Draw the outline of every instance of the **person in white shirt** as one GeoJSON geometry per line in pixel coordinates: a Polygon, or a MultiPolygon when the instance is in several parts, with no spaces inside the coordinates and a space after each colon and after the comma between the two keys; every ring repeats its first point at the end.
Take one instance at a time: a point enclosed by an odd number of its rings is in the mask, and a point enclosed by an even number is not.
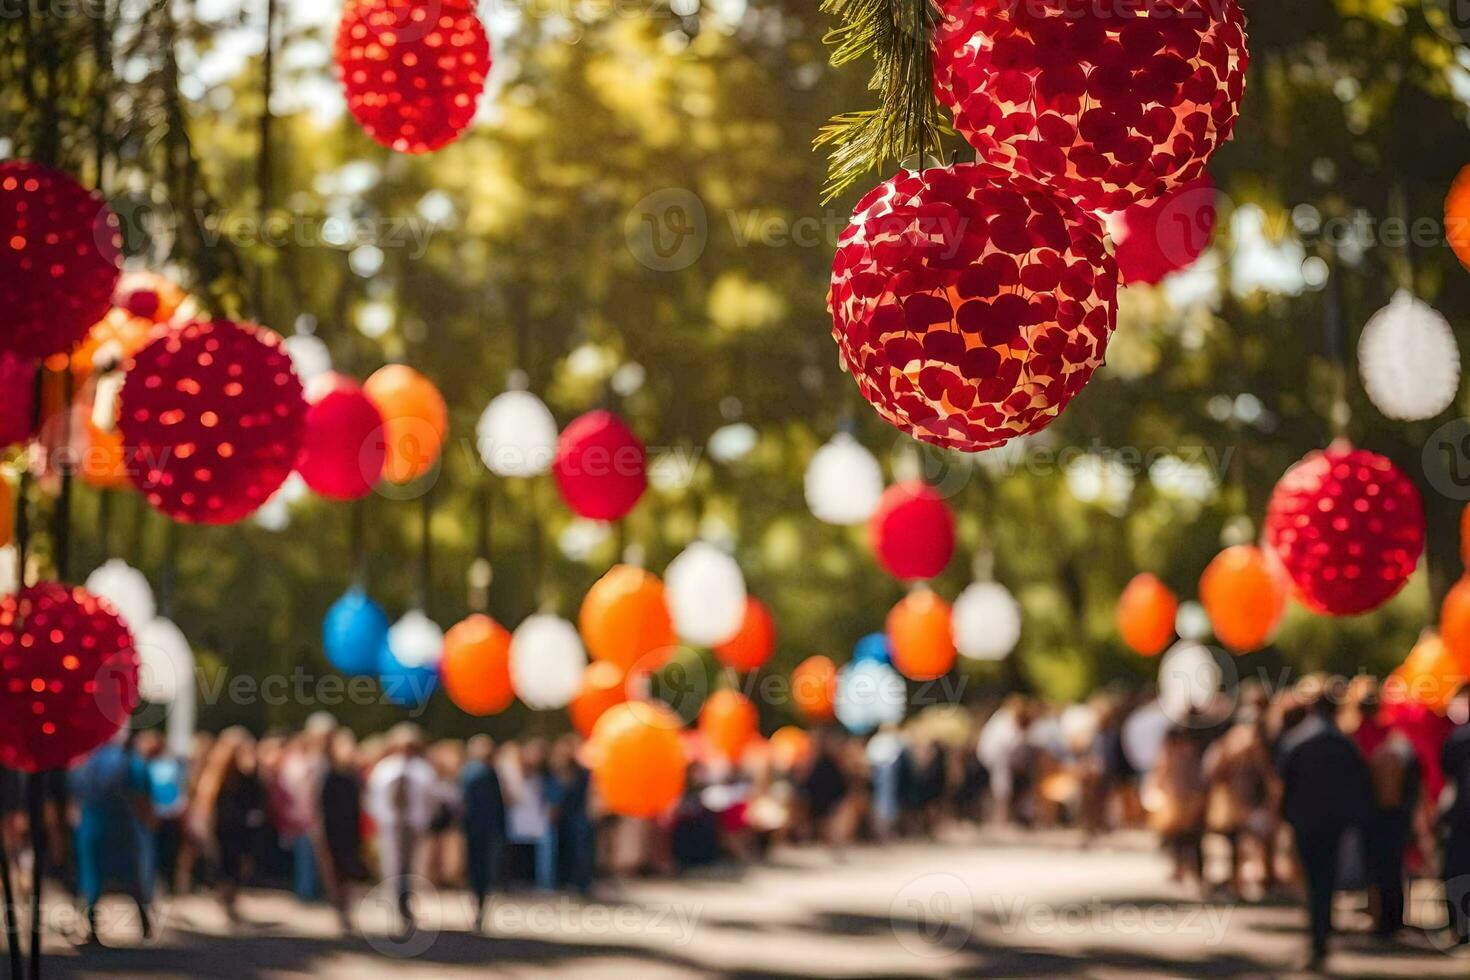
{"type": "Polygon", "coordinates": [[[383,881],[396,883],[399,914],[405,935],[413,933],[416,927],[412,904],[414,860],[419,842],[430,827],[439,802],[439,779],[433,766],[424,758],[425,743],[417,726],[406,723],[395,727],[388,737],[390,753],[372,770],[365,793],[365,807],[376,825],[383,881]]]}

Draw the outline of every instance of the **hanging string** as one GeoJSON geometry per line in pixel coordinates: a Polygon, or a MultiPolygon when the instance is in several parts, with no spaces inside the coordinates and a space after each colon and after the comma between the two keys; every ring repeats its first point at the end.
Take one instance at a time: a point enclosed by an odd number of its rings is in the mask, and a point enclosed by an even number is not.
{"type": "Polygon", "coordinates": [[[433,507],[433,489],[430,485],[421,496],[421,545],[418,590],[418,608],[427,611],[431,583],[432,557],[432,543],[431,530],[433,507]]]}
{"type": "Polygon", "coordinates": [[[467,605],[472,613],[484,613],[488,611],[489,591],[493,573],[491,558],[493,503],[493,488],[490,475],[486,473],[481,479],[478,490],[478,518],[477,555],[470,567],[469,573],[467,605]]]}
{"type": "Polygon", "coordinates": [[[165,527],[165,536],[162,571],[158,596],[159,617],[172,620],[174,609],[174,598],[176,590],[177,564],[179,545],[179,526],[176,521],[168,520],[165,527]]]}
{"type": "Polygon", "coordinates": [[[353,502],[350,508],[349,525],[349,549],[352,586],[365,591],[367,586],[367,553],[365,539],[367,498],[359,498],[353,502]]]}
{"type": "Polygon", "coordinates": [[[1333,440],[1346,438],[1351,417],[1347,397],[1347,365],[1345,332],[1343,318],[1343,294],[1340,264],[1329,260],[1327,282],[1324,289],[1323,308],[1324,352],[1332,367],[1332,401],[1329,418],[1333,440]]]}
{"type": "MultiPolygon", "coordinates": [[[[259,141],[256,176],[258,204],[258,220],[263,244],[265,226],[270,217],[272,205],[272,182],[273,118],[271,106],[275,67],[275,29],[278,0],[266,0],[265,31],[262,71],[262,108],[259,124],[259,141]]],[[[267,308],[265,262],[258,256],[255,265],[255,293],[254,304],[261,320],[267,308]]]]}

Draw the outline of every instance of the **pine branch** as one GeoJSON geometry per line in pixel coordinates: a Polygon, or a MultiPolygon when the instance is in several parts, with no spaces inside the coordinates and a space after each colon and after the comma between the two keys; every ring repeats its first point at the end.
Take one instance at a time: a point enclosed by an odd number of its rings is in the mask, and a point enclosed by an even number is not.
{"type": "Polygon", "coordinates": [[[831,200],[868,172],[882,169],[885,163],[940,151],[942,137],[950,131],[934,93],[932,70],[932,38],[941,14],[935,0],[823,0],[822,10],[838,18],[840,25],[829,32],[824,40],[832,49],[829,63],[838,68],[867,57],[875,62],[868,89],[879,94],[879,108],[835,116],[821,131],[814,145],[831,147],[828,183],[824,191],[823,204],[831,200]]]}

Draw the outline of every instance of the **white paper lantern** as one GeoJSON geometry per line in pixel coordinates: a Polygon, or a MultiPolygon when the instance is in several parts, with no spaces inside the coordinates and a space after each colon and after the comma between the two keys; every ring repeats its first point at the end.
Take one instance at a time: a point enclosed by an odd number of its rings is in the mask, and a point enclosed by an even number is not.
{"type": "Polygon", "coordinates": [[[819,520],[836,525],[858,525],[867,522],[877,507],[884,489],[883,475],[878,460],[849,433],[839,433],[813,455],[805,474],[805,495],[810,510],[819,520]]]}
{"type": "Polygon", "coordinates": [[[1213,634],[1213,627],[1207,613],[1202,604],[1192,599],[1179,604],[1176,616],[1176,632],[1181,639],[1203,642],[1213,634]]]}
{"type": "Polygon", "coordinates": [[[1158,679],[1159,702],[1166,716],[1175,722],[1183,722],[1192,712],[1208,707],[1221,687],[1223,676],[1220,666],[1208,649],[1194,641],[1180,640],[1161,657],[1158,679]]]}
{"type": "Polygon", "coordinates": [[[556,709],[565,707],[579,692],[588,659],[580,637],[573,623],[552,615],[539,614],[529,617],[514,631],[509,656],[509,670],[512,687],[519,698],[532,709],[556,709]]]}
{"type": "Polygon", "coordinates": [[[194,684],[195,660],[191,647],[180,629],[169,619],[155,618],[133,634],[139,658],[139,693],[142,698],[155,704],[174,704],[185,686],[194,684]]]}
{"type": "Polygon", "coordinates": [[[442,658],[444,643],[444,631],[421,610],[410,610],[391,627],[388,634],[388,646],[394,660],[404,668],[424,668],[436,666],[442,658]]]}
{"type": "Polygon", "coordinates": [[[996,582],[978,582],[970,585],[955,600],[952,610],[953,633],[957,649],[962,655],[976,660],[991,661],[1003,659],[1014,650],[1020,638],[1022,619],[1019,604],[1005,587],[996,582]]]}
{"type": "Polygon", "coordinates": [[[542,400],[528,391],[510,390],[492,399],[477,423],[477,444],[482,460],[491,472],[500,477],[534,477],[548,472],[555,455],[558,431],[554,417],[542,400]]]}
{"type": "Polygon", "coordinates": [[[1443,316],[1405,290],[1398,290],[1388,305],[1371,317],[1361,333],[1358,352],[1361,377],[1371,402],[1388,418],[1405,421],[1427,420],[1440,414],[1453,403],[1459,388],[1461,367],[1460,354],[1452,328],[1443,316]]]}
{"type": "Polygon", "coordinates": [[[872,660],[864,660],[847,664],[838,672],[836,696],[834,706],[837,720],[853,734],[865,734],[885,724],[899,724],[906,713],[907,691],[903,679],[892,667],[872,660]]]}
{"type": "Polygon", "coordinates": [[[153,620],[156,614],[156,607],[154,595],[145,575],[120,559],[114,558],[107,561],[92,572],[85,583],[86,590],[92,594],[109,601],[132,632],[136,635],[153,620]]]}
{"type": "Polygon", "coordinates": [[[710,647],[726,642],[736,635],[743,622],[747,596],[744,576],[733,557],[711,544],[698,540],[688,547],[668,565],[665,577],[666,595],[674,625],[679,636],[692,645],[710,647]]]}
{"type": "Polygon", "coordinates": [[[319,337],[309,334],[297,334],[284,339],[284,347],[291,360],[294,371],[303,386],[310,387],[313,381],[331,372],[332,368],[332,361],[329,349],[319,337]]]}

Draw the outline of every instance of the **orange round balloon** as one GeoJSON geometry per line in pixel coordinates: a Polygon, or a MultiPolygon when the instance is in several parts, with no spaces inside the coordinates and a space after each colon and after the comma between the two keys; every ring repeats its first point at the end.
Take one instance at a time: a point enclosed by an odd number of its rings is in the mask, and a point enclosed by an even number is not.
{"type": "Polygon", "coordinates": [[[732,761],[739,760],[750,740],[758,735],[759,719],[756,707],[748,698],[736,691],[727,689],[713,693],[705,702],[699,718],[699,730],[710,750],[732,761]]]}
{"type": "Polygon", "coordinates": [[[955,662],[956,654],[950,605],[933,592],[922,590],[910,594],[893,607],[886,620],[886,632],[891,647],[893,666],[906,677],[918,681],[932,680],[946,674],[955,662]]]}
{"type": "Polygon", "coordinates": [[[774,652],[776,640],[776,634],[774,621],[767,607],[755,597],[747,597],[743,621],[739,630],[731,639],[714,647],[714,653],[721,663],[738,671],[747,672],[757,669],[766,663],[774,652]]]}
{"type": "Polygon", "coordinates": [[[811,740],[806,730],[793,726],[785,726],[774,732],[769,740],[770,758],[778,770],[789,771],[797,768],[809,758],[811,751],[811,740]]]}
{"type": "Polygon", "coordinates": [[[429,472],[439,460],[448,431],[448,411],[444,399],[434,384],[414,369],[402,364],[392,364],[379,369],[363,384],[363,391],[379,410],[384,419],[383,438],[386,450],[384,477],[393,483],[406,484],[429,472]]]}
{"type": "Polygon", "coordinates": [[[1270,639],[1285,609],[1287,589],[1276,567],[1262,549],[1249,545],[1237,545],[1224,550],[1209,563],[1200,579],[1199,595],[1217,637],[1226,647],[1237,653],[1248,653],[1260,649],[1270,639]]]}
{"type": "Polygon", "coordinates": [[[675,804],[683,794],[687,762],[680,735],[681,719],[664,705],[648,702],[628,702],[610,707],[595,724],[586,752],[594,785],[608,810],[619,815],[641,818],[657,817],[675,804]]]}
{"type": "Polygon", "coordinates": [[[15,521],[14,500],[14,492],[8,480],[0,476],[0,547],[4,547],[11,543],[15,521]]]}
{"type": "Polygon", "coordinates": [[[1400,693],[1410,700],[1424,705],[1440,713],[1444,713],[1457,691],[1470,679],[1470,664],[1455,655],[1437,632],[1427,630],[1399,668],[1391,676],[1402,686],[1391,695],[1396,701],[1400,693]]]}
{"type": "Polygon", "coordinates": [[[578,628],[593,660],[610,662],[623,671],[635,669],[656,670],[666,663],[678,644],[666,600],[664,585],[658,577],[643,569],[627,565],[616,565],[590,588],[582,603],[578,628]]]}
{"type": "Polygon", "coordinates": [[[445,634],[440,672],[445,691],[453,703],[468,714],[482,717],[499,713],[510,705],[514,697],[509,671],[510,633],[488,616],[475,614],[457,624],[445,634]]]}
{"type": "Polygon", "coordinates": [[[1140,573],[1131,580],[1119,598],[1116,613],[1117,628],[1125,643],[1136,652],[1144,656],[1156,656],[1166,648],[1175,635],[1175,622],[1178,606],[1176,596],[1152,573],[1140,573]]]}
{"type": "Polygon", "coordinates": [[[79,474],[85,483],[96,489],[121,489],[129,484],[126,457],[121,433],[116,430],[109,432],[100,429],[88,418],[85,423],[78,469],[79,474]]]}
{"type": "Polygon", "coordinates": [[[1463,510],[1460,524],[1462,564],[1470,569],[1470,503],[1463,510]]]}
{"type": "Polygon", "coordinates": [[[585,738],[590,736],[598,720],[611,708],[628,700],[625,673],[615,664],[606,660],[591,662],[584,672],[580,691],[568,705],[569,717],[575,729],[585,738]]]}
{"type": "Polygon", "coordinates": [[[1446,239],[1465,268],[1470,269],[1470,165],[1461,170],[1453,181],[1445,201],[1445,225],[1446,239]]]}
{"type": "Polygon", "coordinates": [[[1440,628],[1443,641],[1453,658],[1470,673],[1470,575],[1463,578],[1450,589],[1442,603],[1440,628]]]}
{"type": "Polygon", "coordinates": [[[824,656],[816,655],[801,662],[792,673],[791,682],[792,701],[806,719],[813,722],[829,722],[835,717],[835,700],[837,677],[837,669],[833,661],[824,656]]]}

